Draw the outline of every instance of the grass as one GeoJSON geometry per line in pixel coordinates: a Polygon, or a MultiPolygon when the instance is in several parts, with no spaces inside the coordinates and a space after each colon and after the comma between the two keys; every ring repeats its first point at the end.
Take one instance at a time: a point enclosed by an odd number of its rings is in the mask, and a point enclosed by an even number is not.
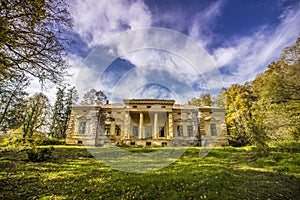
{"type": "MultiPolygon", "coordinates": [[[[109,162],[94,158],[92,154],[99,153],[99,148],[91,148],[89,151],[83,147],[61,146],[56,146],[50,161],[35,163],[27,161],[25,152],[18,152],[11,149],[0,151],[0,199],[7,199],[299,199],[300,183],[300,153],[299,149],[290,150],[286,148],[272,148],[269,156],[261,158],[256,157],[256,149],[252,147],[235,148],[231,147],[221,147],[212,149],[206,157],[199,157],[200,148],[196,147],[187,148],[183,155],[179,159],[172,158],[169,165],[160,169],[143,173],[133,173],[112,169],[109,162]]],[[[151,152],[159,152],[159,148],[140,148],[136,149],[130,148],[125,152],[134,152],[134,155],[142,155],[146,161],[139,160],[140,165],[149,165],[151,169],[156,169],[165,160],[155,161],[150,159],[154,157],[146,157],[151,152]]],[[[103,156],[111,156],[111,160],[119,163],[122,167],[126,165],[130,167],[135,163],[130,163],[131,158],[124,163],[123,154],[111,154],[110,147],[100,148],[103,156]]],[[[167,153],[175,153],[181,149],[165,149],[167,153]]]]}

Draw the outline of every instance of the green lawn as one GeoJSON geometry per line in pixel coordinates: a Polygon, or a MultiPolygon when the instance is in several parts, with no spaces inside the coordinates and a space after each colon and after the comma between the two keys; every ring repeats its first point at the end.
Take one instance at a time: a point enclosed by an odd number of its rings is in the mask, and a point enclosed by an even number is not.
{"type": "MultiPolygon", "coordinates": [[[[199,157],[200,147],[190,147],[181,157],[165,167],[157,170],[144,173],[132,173],[112,169],[107,161],[104,162],[93,157],[90,152],[96,149],[89,151],[82,147],[56,146],[50,161],[35,163],[28,161],[25,152],[18,152],[11,150],[2,150],[0,154],[0,199],[7,199],[300,199],[300,153],[298,149],[278,148],[272,148],[269,157],[257,158],[253,147],[236,148],[228,147],[213,148],[205,158],[199,157]]],[[[126,152],[134,152],[135,155],[150,154],[162,148],[142,148],[134,149],[125,149],[126,152]]],[[[148,156],[149,170],[164,162],[152,162],[148,156]]],[[[176,153],[180,148],[173,150],[166,148],[166,152],[171,151],[176,153]]],[[[110,147],[103,147],[101,151],[106,152],[110,147]]],[[[128,162],[129,169],[132,163],[128,162]]],[[[171,158],[172,162],[176,158],[171,158]]],[[[115,158],[111,160],[117,162],[115,158]]],[[[113,157],[114,153],[109,155],[113,157]]]]}

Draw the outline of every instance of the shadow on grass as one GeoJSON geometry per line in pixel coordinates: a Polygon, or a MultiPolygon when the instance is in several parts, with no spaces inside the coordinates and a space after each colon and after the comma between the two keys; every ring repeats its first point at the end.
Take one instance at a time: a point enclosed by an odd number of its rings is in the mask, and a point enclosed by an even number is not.
{"type": "Polygon", "coordinates": [[[175,162],[166,167],[159,170],[141,174],[118,171],[110,168],[91,156],[90,152],[83,148],[59,147],[53,153],[51,162],[27,163],[25,153],[1,152],[0,169],[0,177],[1,199],[106,199],[223,199],[297,199],[300,188],[300,181],[298,160],[299,154],[278,151],[274,148],[269,157],[253,161],[254,150],[250,148],[226,148],[214,149],[204,158],[199,158],[199,148],[190,148],[175,162]]]}

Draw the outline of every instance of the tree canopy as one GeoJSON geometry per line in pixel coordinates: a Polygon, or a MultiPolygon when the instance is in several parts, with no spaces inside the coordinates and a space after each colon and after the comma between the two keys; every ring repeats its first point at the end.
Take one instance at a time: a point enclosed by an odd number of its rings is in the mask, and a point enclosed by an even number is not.
{"type": "Polygon", "coordinates": [[[66,71],[67,65],[64,58],[62,42],[63,38],[58,36],[59,31],[64,27],[72,27],[71,18],[68,11],[68,6],[64,1],[54,0],[3,0],[0,4],[0,76],[0,82],[7,78],[15,74],[24,73],[37,77],[42,81],[48,80],[56,83],[62,80],[62,74],[66,71]]]}
{"type": "Polygon", "coordinates": [[[300,64],[300,36],[293,45],[284,49],[279,60],[275,62],[270,63],[266,71],[260,74],[250,83],[245,83],[244,85],[234,84],[226,90],[226,109],[227,107],[226,119],[230,142],[235,144],[244,145],[248,143],[264,145],[268,141],[282,141],[287,142],[298,141],[300,137],[300,64]]]}

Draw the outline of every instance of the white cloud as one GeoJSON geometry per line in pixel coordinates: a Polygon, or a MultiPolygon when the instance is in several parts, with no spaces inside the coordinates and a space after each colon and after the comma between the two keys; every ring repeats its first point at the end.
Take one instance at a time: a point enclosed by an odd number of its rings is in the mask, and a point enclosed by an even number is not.
{"type": "MultiPolygon", "coordinates": [[[[88,90],[93,88],[102,90],[119,98],[154,96],[159,93],[161,97],[168,97],[168,92],[158,87],[150,87],[146,90],[142,89],[149,82],[160,84],[171,90],[174,94],[189,98],[198,95],[202,87],[212,90],[223,86],[219,74],[209,56],[192,38],[204,46],[208,45],[218,36],[213,32],[215,20],[222,14],[223,0],[212,2],[209,7],[196,14],[188,30],[190,37],[181,38],[183,34],[177,33],[179,37],[172,37],[162,29],[150,31],[146,29],[142,35],[143,28],[153,25],[153,17],[144,2],[140,0],[129,1],[115,0],[108,1],[90,0],[73,0],[72,4],[71,13],[74,18],[75,30],[90,48],[100,44],[104,45],[90,54],[86,60],[74,55],[70,55],[70,73],[74,74],[69,83],[76,86],[81,97],[88,90]],[[119,56],[128,60],[138,67],[121,76],[116,88],[109,82],[115,78],[113,73],[103,73],[112,61],[119,56]],[[190,85],[198,85],[197,89],[191,89],[190,85]],[[126,30],[135,30],[133,31],[121,32],[126,30]]],[[[227,87],[233,83],[252,79],[257,73],[262,71],[266,64],[277,57],[279,52],[285,47],[293,43],[299,32],[299,26],[300,10],[288,8],[280,18],[281,22],[275,29],[267,26],[262,27],[252,36],[237,38],[214,50],[212,56],[218,68],[230,66],[231,75],[222,75],[227,87]]],[[[178,16],[174,16],[169,13],[164,13],[161,20],[166,20],[175,25],[178,16]]],[[[177,26],[183,26],[179,22],[177,26]]],[[[184,27],[178,27],[181,31],[184,27]]]]}
{"type": "Polygon", "coordinates": [[[112,0],[107,1],[91,0],[74,0],[72,2],[71,13],[74,19],[75,25],[75,30],[79,33],[83,40],[91,46],[99,44],[105,39],[121,31],[137,28],[144,27],[149,27],[151,24],[151,14],[146,6],[143,1],[139,0],[134,1],[112,0]]]}
{"type": "Polygon", "coordinates": [[[267,66],[267,64],[274,60],[277,60],[284,47],[288,46],[294,43],[300,32],[300,26],[299,22],[300,16],[300,8],[295,8],[293,9],[289,8],[278,18],[281,20],[278,26],[274,27],[265,26],[260,28],[256,33],[251,36],[236,38],[231,41],[227,41],[225,46],[217,48],[213,53],[214,60],[219,68],[224,67],[229,67],[232,74],[230,75],[222,75],[227,87],[234,83],[242,83],[254,79],[257,74],[265,70],[267,66]]]}
{"type": "Polygon", "coordinates": [[[205,46],[211,43],[211,41],[215,38],[215,34],[213,32],[214,27],[214,23],[217,17],[221,16],[221,8],[223,4],[223,0],[220,0],[213,2],[210,6],[197,14],[195,16],[190,27],[189,28],[189,35],[193,38],[194,38],[198,39],[200,43],[204,46],[205,46]]]}
{"type": "MultiPolygon", "coordinates": [[[[87,63],[93,63],[89,65],[94,70],[94,74],[98,74],[99,83],[93,81],[94,84],[98,84],[95,88],[101,88],[111,95],[121,98],[127,98],[136,97],[137,93],[133,95],[137,89],[149,83],[155,83],[167,88],[181,97],[179,101],[185,103],[191,98],[199,95],[200,90],[220,88],[223,86],[218,75],[215,71],[215,66],[209,56],[201,46],[193,40],[185,35],[178,32],[159,28],[150,28],[146,29],[137,29],[133,31],[123,32],[107,40],[95,49],[88,57],[87,63]],[[104,49],[115,49],[115,60],[117,57],[126,58],[137,67],[123,74],[119,82],[115,83],[114,73],[110,72],[108,74],[107,69],[113,60],[104,49]],[[195,91],[194,85],[196,84],[207,87],[205,88],[198,87],[195,91]],[[206,81],[206,85],[201,83],[206,81]],[[214,81],[209,80],[213,77],[214,81]]],[[[142,94],[153,94],[158,91],[153,87],[148,90],[156,90],[142,94]]],[[[138,93],[141,97],[143,96],[139,91],[138,93]]],[[[162,96],[159,93],[157,97],[162,96]]]]}

